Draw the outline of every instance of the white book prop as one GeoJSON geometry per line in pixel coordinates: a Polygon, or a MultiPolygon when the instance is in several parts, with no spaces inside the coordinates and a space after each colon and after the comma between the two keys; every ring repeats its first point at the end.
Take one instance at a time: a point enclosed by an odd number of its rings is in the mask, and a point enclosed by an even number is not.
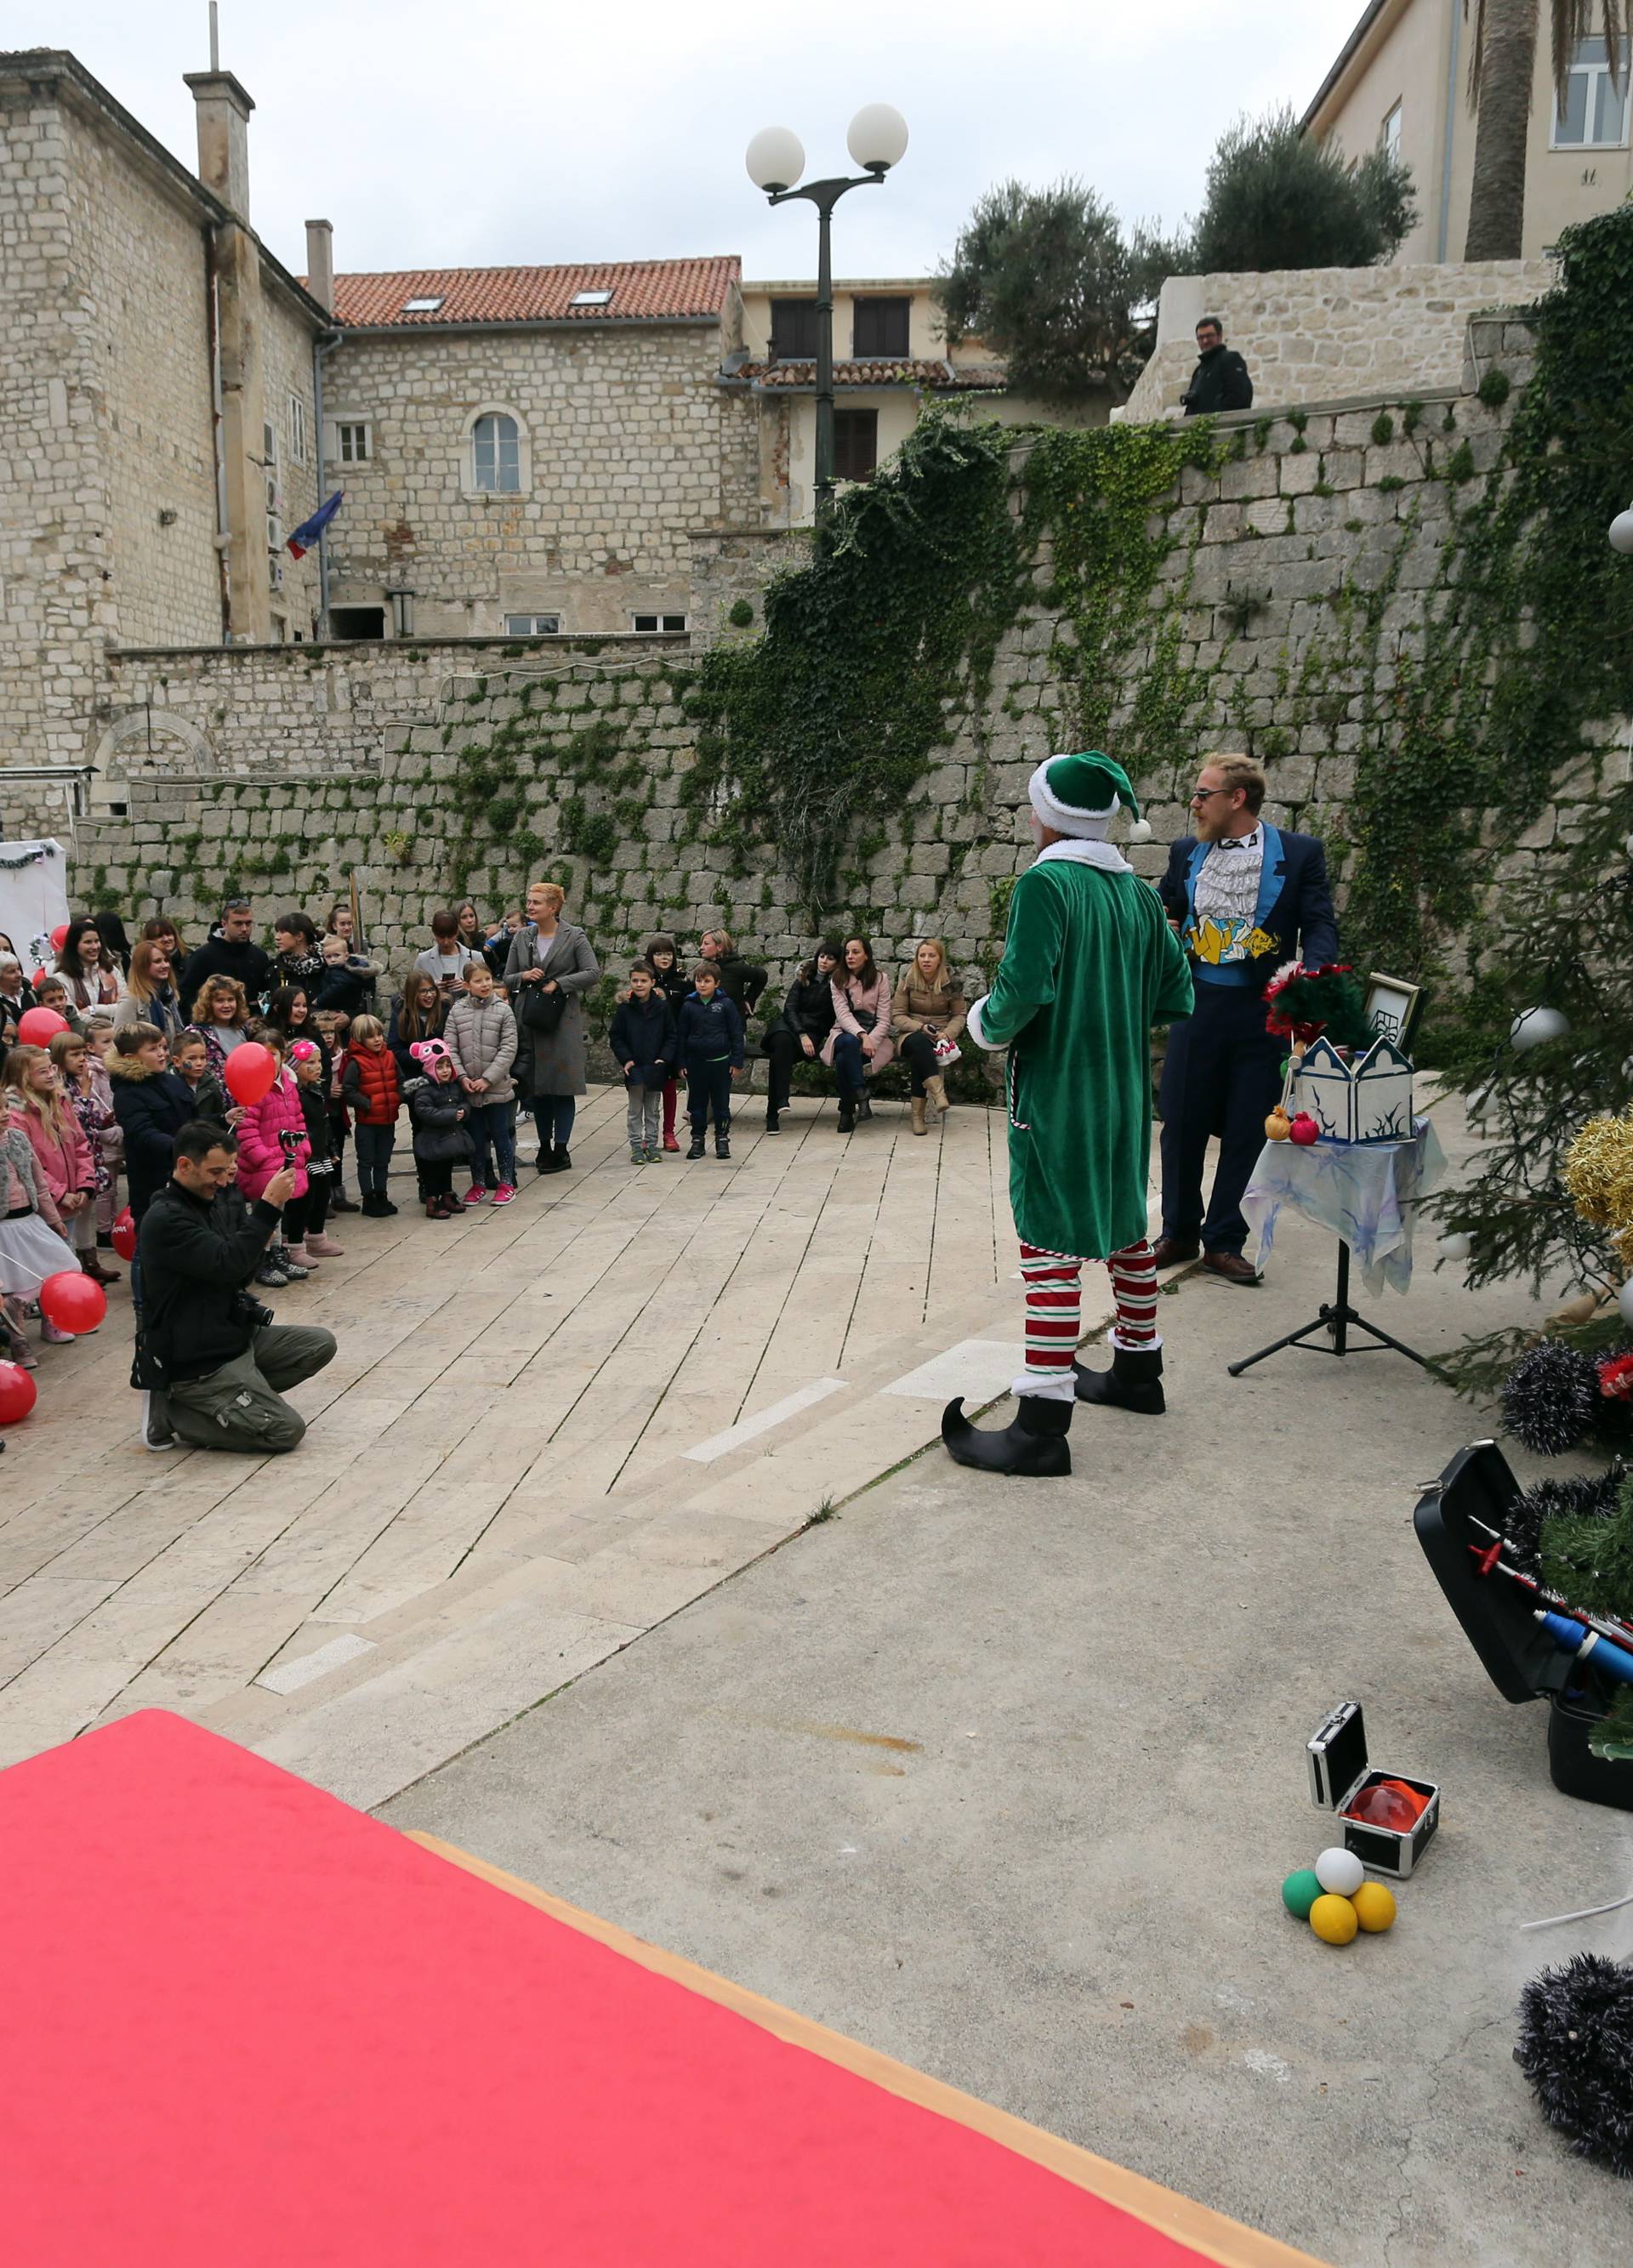
{"type": "Polygon", "coordinates": [[[1293,1080],[1292,1111],[1304,1111],[1316,1120],[1322,1139],[1345,1143],[1384,1143],[1409,1139],[1413,1132],[1413,1064],[1388,1037],[1381,1037],[1353,1063],[1347,1062],[1325,1037],[1318,1037],[1307,1049],[1293,1080]]]}

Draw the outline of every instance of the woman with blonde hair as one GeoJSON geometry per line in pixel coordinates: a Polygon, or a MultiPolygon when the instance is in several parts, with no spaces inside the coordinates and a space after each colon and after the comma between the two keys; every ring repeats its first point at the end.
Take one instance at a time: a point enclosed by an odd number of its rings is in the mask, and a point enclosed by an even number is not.
{"type": "Polygon", "coordinates": [[[248,1038],[249,1006],[244,986],[238,979],[218,974],[206,976],[192,1004],[190,1024],[203,1038],[209,1057],[209,1072],[218,1078],[223,1074],[228,1056],[248,1038]]]}
{"type": "Polygon", "coordinates": [[[176,983],[176,961],[166,940],[143,936],[133,948],[127,992],[114,1008],[113,1020],[115,1031],[138,1020],[154,1025],[168,1041],[185,1026],[186,1020],[176,983]]]}
{"type": "Polygon", "coordinates": [[[576,1098],[587,1092],[587,1036],[581,995],[600,979],[600,966],[583,931],[562,919],[566,894],[554,882],[530,884],[526,899],[527,921],[513,938],[504,977],[516,1017],[520,1043],[516,1073],[519,1094],[528,1101],[538,1132],[537,1171],[543,1174],[571,1168],[569,1143],[576,1113],[576,1098]]]}
{"type": "Polygon", "coordinates": [[[926,1134],[928,1107],[944,1115],[949,1107],[938,1042],[957,1040],[965,1025],[968,1003],[949,968],[943,943],[938,939],[924,939],[917,945],[912,963],[896,987],[891,1005],[891,1031],[901,1042],[901,1053],[909,1068],[913,1130],[916,1136],[926,1134]]]}

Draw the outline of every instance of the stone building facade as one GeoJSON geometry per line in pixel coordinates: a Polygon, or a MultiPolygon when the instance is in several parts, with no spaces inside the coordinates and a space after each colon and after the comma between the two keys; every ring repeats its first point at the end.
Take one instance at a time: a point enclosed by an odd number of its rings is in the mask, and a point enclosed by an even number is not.
{"type": "Polygon", "coordinates": [[[617,634],[687,625],[689,538],[756,515],[757,461],[752,423],[719,387],[720,369],[741,335],[736,260],[723,258],[584,267],[337,276],[332,289],[340,342],[325,369],[324,479],[346,497],[330,534],[330,601],[336,634],[446,636],[617,634]]]}
{"type": "MultiPolygon", "coordinates": [[[[295,571],[274,595],[269,569],[264,425],[279,430],[298,397],[309,426],[313,406],[312,346],[323,314],[252,234],[247,212],[185,170],[68,55],[41,51],[0,57],[0,300],[6,323],[0,367],[0,696],[10,744],[4,761],[38,770],[84,766],[98,733],[105,650],[122,643],[217,641],[226,632],[261,638],[311,634],[315,570],[295,571]],[[255,498],[255,518],[223,546],[223,498],[234,493],[255,498]],[[277,401],[264,409],[263,363],[278,372],[277,401]]],[[[216,137],[220,191],[226,192],[228,144],[240,148],[248,101],[224,73],[197,75],[201,140],[216,137]],[[235,134],[218,133],[224,110],[233,117],[235,134]]],[[[315,498],[315,464],[289,465],[280,509],[305,515],[315,498]]],[[[7,795],[0,823],[17,824],[16,798],[7,795]]]]}

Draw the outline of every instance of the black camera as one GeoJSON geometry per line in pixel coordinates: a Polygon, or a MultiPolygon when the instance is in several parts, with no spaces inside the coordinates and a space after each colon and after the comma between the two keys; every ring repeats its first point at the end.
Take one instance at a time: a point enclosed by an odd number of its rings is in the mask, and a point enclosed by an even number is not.
{"type": "Polygon", "coordinates": [[[273,1324],[276,1320],[274,1313],[250,1295],[248,1291],[240,1290],[235,1297],[233,1311],[233,1321],[253,1331],[273,1324]]]}
{"type": "Polygon", "coordinates": [[[301,1135],[292,1130],[284,1129],[279,1130],[278,1138],[286,1163],[294,1164],[302,1138],[301,1135]]]}

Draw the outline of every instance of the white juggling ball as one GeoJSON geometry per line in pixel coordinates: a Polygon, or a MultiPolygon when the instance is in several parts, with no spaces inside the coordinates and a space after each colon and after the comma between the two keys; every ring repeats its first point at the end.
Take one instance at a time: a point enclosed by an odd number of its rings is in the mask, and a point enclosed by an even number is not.
{"type": "Polygon", "coordinates": [[[1333,1846],[1321,1852],[1315,1863],[1314,1871],[1324,1890],[1349,1898],[1359,1889],[1364,1878],[1363,1864],[1355,1853],[1342,1847],[1333,1846]]]}

